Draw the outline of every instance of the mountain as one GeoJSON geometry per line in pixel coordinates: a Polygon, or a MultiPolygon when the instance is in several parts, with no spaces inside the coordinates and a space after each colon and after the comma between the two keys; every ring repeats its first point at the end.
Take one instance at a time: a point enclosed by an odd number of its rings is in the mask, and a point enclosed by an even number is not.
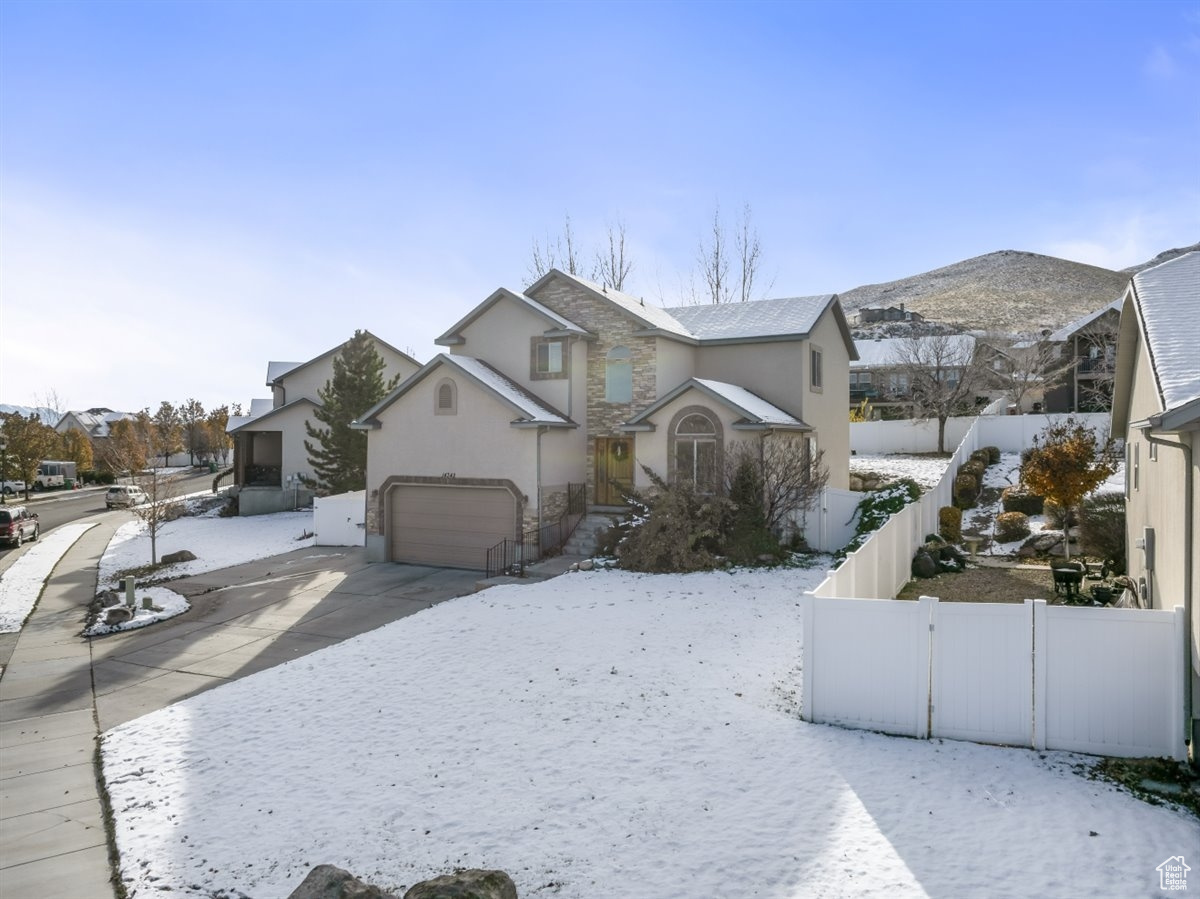
{"type": "Polygon", "coordinates": [[[10,414],[15,413],[20,414],[27,417],[31,414],[36,413],[41,419],[45,423],[51,426],[56,425],[62,416],[62,414],[48,407],[33,407],[5,404],[0,404],[0,413],[10,414]]]}
{"type": "Polygon", "coordinates": [[[1121,296],[1132,274],[1186,252],[1200,248],[1200,243],[1192,247],[1166,251],[1148,262],[1119,272],[1039,254],[1008,250],[987,254],[890,283],[860,286],[838,295],[847,313],[864,306],[904,306],[930,320],[957,324],[968,329],[1012,333],[1058,328],[1095,311],[1121,296]]]}

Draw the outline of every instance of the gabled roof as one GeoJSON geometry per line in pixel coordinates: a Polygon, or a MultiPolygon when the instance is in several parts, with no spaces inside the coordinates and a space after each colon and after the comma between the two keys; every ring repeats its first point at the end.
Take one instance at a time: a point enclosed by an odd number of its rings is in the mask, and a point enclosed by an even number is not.
{"type": "Polygon", "coordinates": [[[901,350],[915,341],[919,342],[948,339],[948,350],[956,355],[961,354],[968,357],[974,352],[976,338],[970,335],[960,334],[912,338],[908,337],[855,340],[854,344],[857,351],[857,360],[852,360],[850,366],[851,370],[900,365],[899,359],[901,350]]]}
{"type": "Polygon", "coordinates": [[[836,298],[833,294],[819,296],[784,298],[734,303],[697,305],[674,307],[664,310],[677,320],[692,334],[704,343],[713,343],[761,338],[798,337],[807,336],[836,298]]]}
{"type": "Polygon", "coordinates": [[[1062,327],[1045,338],[1049,342],[1065,342],[1077,333],[1090,325],[1110,311],[1120,312],[1123,301],[1123,296],[1104,307],[1062,327]]]}
{"type": "MultiPolygon", "coordinates": [[[[280,362],[269,362],[266,385],[274,387],[278,381],[288,375],[319,362],[341,351],[349,340],[347,340],[311,359],[302,363],[280,362]]],[[[376,343],[418,366],[418,362],[406,353],[389,344],[368,331],[363,332],[371,337],[376,343]]]]}
{"type": "Polygon", "coordinates": [[[80,426],[85,429],[89,437],[100,438],[109,438],[112,424],[121,420],[131,420],[137,418],[133,413],[123,412],[116,412],[105,409],[93,409],[86,411],[69,411],[63,415],[55,426],[56,431],[62,425],[68,416],[73,417],[80,426]]]}
{"type": "Polygon", "coordinates": [[[260,415],[254,416],[254,403],[259,401],[252,401],[251,415],[247,416],[232,418],[227,425],[226,432],[232,434],[242,430],[263,430],[262,425],[279,416],[304,404],[314,407],[319,405],[305,396],[279,407],[271,409],[260,415]]]}
{"type": "Polygon", "coordinates": [[[528,295],[533,296],[554,280],[566,280],[582,288],[596,298],[617,308],[640,324],[643,329],[669,336],[694,339],[693,335],[667,311],[643,300],[577,276],[552,269],[524,291],[528,295]]]}
{"type": "Polygon", "coordinates": [[[1161,408],[1150,416],[1153,425],[1170,429],[1190,427],[1200,420],[1200,366],[1197,362],[1196,331],[1200,315],[1200,252],[1191,252],[1140,272],[1132,279],[1124,297],[1117,354],[1119,364],[1114,392],[1112,425],[1115,432],[1123,432],[1129,423],[1136,344],[1144,342],[1161,408]]]}
{"type": "Polygon", "coordinates": [[[469,356],[441,353],[393,390],[389,396],[361,416],[351,427],[362,429],[380,428],[379,415],[439,367],[448,366],[466,376],[490,392],[498,399],[516,411],[518,417],[510,423],[516,427],[529,427],[540,426],[573,428],[578,426],[567,417],[539,399],[487,363],[469,356]]]}
{"type": "Polygon", "coordinates": [[[459,345],[465,342],[461,332],[501,300],[506,299],[527,308],[543,318],[547,324],[547,331],[559,336],[573,334],[583,337],[593,337],[589,332],[529,297],[504,288],[500,288],[434,341],[437,345],[446,346],[459,345]]]}
{"type": "Polygon", "coordinates": [[[734,428],[759,430],[764,429],[813,430],[809,425],[743,387],[709,379],[692,378],[683,382],[627,422],[623,427],[630,430],[653,430],[651,418],[666,405],[684,393],[693,389],[742,414],[744,419],[734,423],[734,428]]]}

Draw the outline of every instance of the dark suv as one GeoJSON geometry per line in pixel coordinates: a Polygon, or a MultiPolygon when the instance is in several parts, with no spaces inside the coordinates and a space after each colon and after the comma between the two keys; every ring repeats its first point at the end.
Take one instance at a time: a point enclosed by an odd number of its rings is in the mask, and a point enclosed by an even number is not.
{"type": "Polygon", "coordinates": [[[7,543],[17,547],[21,546],[25,539],[37,540],[40,532],[40,527],[37,514],[30,512],[23,506],[0,507],[0,543],[7,543]]]}

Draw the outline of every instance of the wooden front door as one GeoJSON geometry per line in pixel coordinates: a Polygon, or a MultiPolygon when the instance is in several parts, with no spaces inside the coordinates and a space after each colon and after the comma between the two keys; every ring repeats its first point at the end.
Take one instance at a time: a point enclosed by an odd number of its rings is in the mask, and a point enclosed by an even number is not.
{"type": "Polygon", "coordinates": [[[595,502],[599,505],[624,505],[626,496],[633,490],[633,455],[634,442],[632,437],[596,438],[595,447],[595,502]]]}

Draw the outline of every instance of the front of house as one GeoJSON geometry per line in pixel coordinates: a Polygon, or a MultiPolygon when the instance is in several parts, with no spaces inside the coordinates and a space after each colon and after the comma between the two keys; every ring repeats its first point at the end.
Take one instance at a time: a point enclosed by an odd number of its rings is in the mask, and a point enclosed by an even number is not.
{"type": "Polygon", "coordinates": [[[1200,456],[1200,368],[1195,341],[1196,323],[1200,318],[1200,252],[1192,252],[1143,271],[1133,278],[1123,298],[1117,352],[1118,366],[1112,411],[1112,433],[1126,440],[1126,532],[1128,571],[1145,605],[1159,610],[1183,606],[1189,638],[1186,642],[1190,676],[1182,690],[1192,758],[1199,759],[1200,719],[1195,708],[1200,695],[1200,620],[1194,604],[1200,592],[1200,456]]]}
{"type": "Polygon", "coordinates": [[[483,568],[488,547],[555,520],[566,510],[569,485],[584,485],[590,507],[622,506],[631,490],[652,486],[643,465],[665,479],[687,478],[704,489],[715,483],[727,448],[738,441],[801,440],[812,456],[823,450],[831,485],[845,487],[848,481],[849,432],[844,400],[853,345],[837,297],[827,296],[666,310],[562,272],[552,271],[522,293],[499,289],[436,341],[447,348],[357,422],[368,431],[367,551],[370,559],[483,568]]]}

